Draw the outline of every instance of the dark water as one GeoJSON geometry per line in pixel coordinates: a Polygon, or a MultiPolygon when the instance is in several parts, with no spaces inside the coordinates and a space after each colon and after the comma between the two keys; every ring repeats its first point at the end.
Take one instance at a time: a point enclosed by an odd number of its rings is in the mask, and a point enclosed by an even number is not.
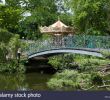
{"type": "Polygon", "coordinates": [[[53,76],[50,74],[43,74],[35,72],[36,73],[28,73],[23,75],[11,74],[0,74],[0,90],[49,90],[48,86],[47,88],[47,84],[48,80],[53,76]]]}
{"type": "MultiPolygon", "coordinates": [[[[54,76],[51,74],[46,74],[44,73],[42,74],[38,72],[30,72],[32,73],[22,74],[17,75],[19,74],[0,74],[0,90],[44,90],[42,91],[48,90],[52,90],[47,86],[47,82],[54,76]]],[[[100,88],[100,89],[98,88],[94,88],[90,90],[109,90],[110,92],[110,87],[105,88],[104,86],[104,88],[100,88]]],[[[110,81],[110,75],[107,76],[103,79],[105,80],[109,80],[109,81],[106,82],[106,85],[110,85],[110,81]]],[[[64,91],[72,90],[74,89],[64,88],[66,89],[61,89],[64,91]]]]}

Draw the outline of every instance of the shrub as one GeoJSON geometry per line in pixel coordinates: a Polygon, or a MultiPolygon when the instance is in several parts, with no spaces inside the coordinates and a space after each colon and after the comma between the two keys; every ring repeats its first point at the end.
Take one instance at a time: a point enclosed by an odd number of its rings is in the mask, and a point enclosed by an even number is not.
{"type": "Polygon", "coordinates": [[[79,84],[74,82],[76,82],[76,80],[78,73],[77,71],[64,70],[63,72],[55,74],[53,78],[48,81],[50,82],[47,83],[50,88],[55,89],[62,89],[63,87],[63,89],[67,87],[74,88],[75,89],[80,88],[79,84]]]}
{"type": "Polygon", "coordinates": [[[98,73],[92,73],[91,76],[91,80],[92,84],[97,85],[102,85],[103,84],[103,80],[102,76],[98,73]]]}
{"type": "Polygon", "coordinates": [[[47,84],[49,88],[59,90],[57,89],[61,90],[65,90],[65,88],[68,90],[72,89],[73,90],[89,89],[91,87],[95,85],[95,86],[100,85],[104,84],[103,83],[103,78],[100,74],[96,72],[88,73],[79,73],[78,71],[68,70],[64,70],[63,72],[55,74],[47,83],[47,84]]]}
{"type": "Polygon", "coordinates": [[[24,73],[25,71],[25,66],[22,64],[20,62],[18,66],[18,62],[16,60],[12,60],[10,61],[6,63],[7,62],[3,63],[0,63],[0,72],[2,73],[6,72],[11,73],[24,73]]]}
{"type": "Polygon", "coordinates": [[[86,71],[84,72],[88,71],[87,72],[97,71],[97,69],[103,65],[105,65],[109,64],[110,61],[106,59],[101,58],[97,58],[89,57],[91,58],[84,57],[86,58],[78,57],[80,58],[76,58],[75,61],[79,66],[80,71],[82,72],[86,71]]]}
{"type": "Polygon", "coordinates": [[[101,51],[105,58],[109,58],[110,60],[110,51],[108,50],[103,50],[101,51]]]}
{"type": "Polygon", "coordinates": [[[22,73],[25,72],[25,68],[23,64],[23,63],[20,62],[18,67],[18,62],[16,58],[16,54],[17,50],[20,46],[22,48],[24,47],[25,49],[25,43],[22,43],[20,40],[20,39],[19,35],[15,34],[17,35],[13,35],[5,30],[3,30],[1,31],[0,29],[0,36],[3,35],[3,38],[0,38],[0,43],[1,41],[0,46],[0,72],[6,72],[13,73],[17,72],[20,73],[18,72],[22,73]],[[8,59],[6,59],[6,56],[8,56],[8,59]]]}
{"type": "Polygon", "coordinates": [[[54,57],[50,57],[49,60],[49,62],[48,63],[52,65],[56,70],[61,69],[62,69],[62,66],[61,59],[62,61],[61,56],[56,56],[58,57],[54,56],[54,57]]]}
{"type": "Polygon", "coordinates": [[[82,88],[83,86],[83,88],[87,88],[91,85],[93,84],[90,83],[91,75],[90,74],[78,73],[78,71],[66,70],[63,71],[63,72],[55,74],[53,78],[49,80],[48,84],[47,82],[48,86],[52,89],[64,89],[68,87],[68,89],[78,90],[82,88]]]}
{"type": "Polygon", "coordinates": [[[52,57],[49,58],[49,62],[48,63],[50,64],[57,70],[72,69],[78,69],[78,64],[74,62],[74,56],[73,55],[65,54],[64,55],[60,55],[52,57]]]}
{"type": "Polygon", "coordinates": [[[65,55],[60,55],[52,57],[49,58],[49,62],[48,63],[50,64],[57,70],[72,69],[79,70],[81,72],[85,72],[83,71],[87,72],[86,71],[92,72],[90,71],[97,71],[98,67],[102,66],[100,65],[105,65],[109,64],[110,60],[104,58],[100,58],[88,56],[80,55],[75,55],[63,54],[65,55]]]}
{"type": "Polygon", "coordinates": [[[0,42],[4,43],[8,43],[12,35],[13,34],[9,32],[5,29],[0,29],[0,42]]]}

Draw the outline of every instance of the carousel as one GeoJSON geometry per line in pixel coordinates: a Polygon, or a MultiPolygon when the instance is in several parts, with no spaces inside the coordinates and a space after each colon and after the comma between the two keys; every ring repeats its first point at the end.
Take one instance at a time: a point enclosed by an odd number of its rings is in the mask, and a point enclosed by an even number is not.
{"type": "Polygon", "coordinates": [[[53,43],[55,46],[59,46],[64,45],[65,41],[64,37],[71,36],[75,33],[74,29],[71,27],[66,25],[59,20],[58,21],[51,25],[47,27],[47,26],[42,27],[41,25],[40,30],[40,32],[45,34],[49,34],[52,35],[53,39],[53,43]]]}

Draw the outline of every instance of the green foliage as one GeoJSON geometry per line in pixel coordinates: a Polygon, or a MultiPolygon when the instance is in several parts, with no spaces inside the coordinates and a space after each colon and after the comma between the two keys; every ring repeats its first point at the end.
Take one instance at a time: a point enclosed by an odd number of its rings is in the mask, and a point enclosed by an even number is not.
{"type": "Polygon", "coordinates": [[[6,47],[4,43],[0,43],[0,62],[4,62],[6,59],[6,55],[7,51],[6,47]]]}
{"type": "Polygon", "coordinates": [[[76,81],[78,82],[76,83],[79,83],[81,88],[84,89],[82,88],[87,89],[94,84],[91,83],[91,74],[89,73],[77,73],[79,74],[76,81]]]}
{"type": "Polygon", "coordinates": [[[91,77],[92,84],[97,85],[102,85],[103,84],[103,80],[102,76],[98,73],[93,73],[92,72],[91,77]]]}
{"type": "Polygon", "coordinates": [[[54,75],[54,78],[50,79],[48,83],[47,83],[50,88],[54,89],[59,90],[63,88],[64,89],[65,88],[66,90],[67,87],[71,89],[71,88],[74,89],[80,89],[80,87],[79,83],[76,82],[77,77],[78,73],[77,71],[73,71],[65,70],[61,73],[56,73],[58,74],[54,75]]]}
{"type": "MultiPolygon", "coordinates": [[[[54,78],[51,78],[47,84],[48,84],[48,85],[51,89],[55,89],[60,90],[58,89],[69,90],[77,90],[82,89],[86,90],[91,89],[93,89],[89,87],[96,87],[100,85],[103,85],[103,80],[104,80],[102,75],[99,73],[98,72],[99,69],[104,67],[104,69],[106,65],[109,64],[110,60],[109,59],[93,57],[90,56],[80,55],[75,54],[70,56],[70,55],[68,56],[67,54],[65,55],[62,56],[64,57],[58,56],[48,59],[51,61],[50,64],[53,64],[54,67],[58,69],[58,66],[61,67],[62,71],[60,73],[56,73],[53,77],[54,78]],[[67,70],[70,69],[69,64],[73,63],[71,62],[75,62],[78,66],[77,70],[67,70]],[[66,68],[65,66],[66,64],[66,68]],[[70,60],[67,60],[68,59],[70,60]],[[61,63],[62,62],[64,63],[61,63]]],[[[72,68],[74,68],[73,66],[72,68]]]]}
{"type": "Polygon", "coordinates": [[[7,48],[8,43],[12,35],[11,33],[4,29],[0,29],[0,62],[4,62],[6,60],[7,48]]]}
{"type": "Polygon", "coordinates": [[[64,22],[66,23],[64,24],[70,25],[71,23],[71,18],[70,14],[66,13],[65,9],[62,10],[65,12],[65,13],[58,12],[59,8],[59,6],[63,6],[61,7],[65,6],[63,4],[59,5],[56,3],[62,1],[60,0],[61,1],[53,0],[28,0],[25,7],[24,6],[25,12],[26,13],[30,13],[30,16],[26,16],[21,22],[20,20],[19,26],[20,24],[19,29],[19,33],[21,36],[22,37],[28,38],[29,39],[33,39],[35,40],[41,37],[42,35],[39,30],[39,27],[42,26],[48,26],[52,24],[56,21],[58,20],[58,15],[60,19],[60,20],[64,22]]]}
{"type": "Polygon", "coordinates": [[[23,64],[19,63],[19,66],[17,60],[9,60],[11,61],[7,61],[4,63],[0,63],[0,73],[7,73],[5,72],[12,73],[24,73],[25,72],[25,68],[23,64]]]}
{"type": "MultiPolygon", "coordinates": [[[[59,8],[58,6],[64,6],[63,3],[60,5],[59,5],[55,2],[60,2],[56,0],[24,0],[5,0],[6,4],[4,5],[0,5],[0,12],[1,10],[0,17],[0,26],[1,28],[5,28],[10,32],[20,34],[20,38],[24,37],[25,38],[30,39],[34,39],[34,40],[38,39],[42,35],[39,30],[39,27],[42,26],[48,26],[55,22],[58,18],[58,16],[60,17],[62,21],[64,21],[67,25],[71,24],[71,18],[69,14],[65,13],[58,12],[59,8]],[[28,12],[29,14],[31,16],[28,16],[28,12]]],[[[64,8],[63,10],[65,10],[64,8]]]]}
{"type": "Polygon", "coordinates": [[[27,12],[28,12],[32,15],[25,17],[25,19],[20,22],[20,28],[19,32],[23,35],[29,39],[36,39],[40,37],[41,35],[39,31],[39,27],[42,26],[48,25],[47,26],[53,23],[57,17],[57,8],[55,4],[55,0],[38,0],[40,1],[36,0],[28,0],[28,2],[25,8],[27,12]]]}
{"type": "Polygon", "coordinates": [[[9,42],[9,46],[11,49],[15,49],[19,47],[20,47],[20,42],[21,44],[19,35],[15,34],[17,35],[13,35],[13,38],[12,36],[9,42]]]}
{"type": "Polygon", "coordinates": [[[98,86],[96,85],[102,85],[103,78],[102,77],[102,76],[96,73],[78,73],[77,71],[69,70],[64,70],[63,72],[55,74],[53,78],[48,81],[50,82],[47,82],[47,84],[50,88],[58,90],[63,89],[63,90],[67,89],[68,86],[68,90],[72,89],[71,90],[87,89],[92,86],[94,85],[98,86]]]}
{"type": "Polygon", "coordinates": [[[110,8],[110,1],[108,0],[68,0],[70,1],[65,0],[65,2],[68,8],[69,7],[73,13],[73,25],[75,25],[79,30],[81,32],[89,34],[94,34],[96,35],[105,34],[106,30],[108,30],[108,26],[110,22],[109,23],[108,17],[110,16],[108,16],[110,8]]]}
{"type": "Polygon", "coordinates": [[[19,67],[18,64],[16,57],[16,52],[19,47],[24,48],[25,48],[25,43],[22,43],[20,39],[19,35],[16,34],[14,35],[6,30],[2,29],[0,29],[0,72],[8,72],[12,73],[17,72],[21,72],[21,73],[25,72],[25,68],[23,64],[19,64],[19,67]],[[8,55],[8,59],[6,58],[8,55]]]}
{"type": "Polygon", "coordinates": [[[109,59],[101,58],[94,57],[83,55],[79,55],[75,54],[73,55],[69,54],[71,55],[65,54],[64,55],[60,55],[52,57],[49,58],[49,62],[48,63],[52,65],[56,70],[73,69],[78,70],[81,72],[87,72],[85,71],[89,72],[96,71],[101,67],[105,67],[102,65],[106,65],[109,64],[110,60],[109,59]]]}
{"type": "Polygon", "coordinates": [[[0,17],[1,21],[0,22],[0,26],[1,28],[5,28],[9,31],[13,33],[17,33],[16,32],[18,29],[18,24],[19,22],[22,18],[22,13],[21,9],[17,8],[16,9],[11,6],[7,5],[0,5],[0,12],[1,10],[0,17]]]}
{"type": "Polygon", "coordinates": [[[12,35],[13,34],[9,32],[5,29],[0,29],[0,42],[4,43],[8,43],[12,35]]]}
{"type": "Polygon", "coordinates": [[[58,15],[61,21],[65,23],[66,25],[71,26],[72,26],[72,18],[71,14],[65,13],[60,14],[59,12],[59,15],[58,15]]]}
{"type": "Polygon", "coordinates": [[[110,60],[110,51],[108,50],[102,50],[101,52],[105,58],[109,58],[110,60]]]}
{"type": "Polygon", "coordinates": [[[56,70],[70,69],[77,69],[78,67],[78,66],[74,61],[74,56],[73,55],[63,54],[65,55],[60,55],[52,57],[49,58],[49,62],[48,63],[52,65],[56,70]]]}
{"type": "Polygon", "coordinates": [[[17,65],[17,69],[16,72],[19,73],[25,73],[26,72],[26,68],[24,64],[20,63],[18,67],[17,65]]]}
{"type": "MultiPolygon", "coordinates": [[[[62,62],[61,64],[62,59],[61,56],[56,56],[58,57],[53,57],[49,58],[49,62],[48,63],[52,65],[55,69],[59,69],[59,67],[63,67],[62,66],[62,62]]],[[[61,69],[62,68],[60,68],[60,69],[61,69]]]]}
{"type": "Polygon", "coordinates": [[[9,52],[11,52],[14,57],[16,57],[16,53],[19,47],[20,48],[23,50],[26,48],[27,45],[28,44],[20,40],[20,36],[17,34],[16,34],[14,35],[10,38],[9,44],[8,42],[8,46],[9,50],[8,48],[9,52]]]}
{"type": "Polygon", "coordinates": [[[97,71],[98,68],[102,67],[102,65],[106,65],[109,64],[110,61],[104,58],[103,59],[95,57],[79,56],[76,56],[75,61],[79,66],[79,68],[81,72],[85,71],[92,72],[93,71],[97,71]]]}

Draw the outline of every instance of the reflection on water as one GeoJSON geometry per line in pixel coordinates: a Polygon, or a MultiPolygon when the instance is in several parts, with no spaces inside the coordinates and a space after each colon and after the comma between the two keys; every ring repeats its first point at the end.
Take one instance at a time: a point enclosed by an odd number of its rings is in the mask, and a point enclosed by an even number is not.
{"type": "Polygon", "coordinates": [[[29,73],[22,75],[10,74],[12,75],[8,74],[0,74],[0,90],[49,90],[46,84],[46,82],[50,79],[52,75],[48,74],[33,73],[29,73]]]}
{"type": "MultiPolygon", "coordinates": [[[[52,76],[51,74],[42,74],[35,72],[37,73],[29,73],[20,75],[16,74],[0,74],[0,90],[50,90],[47,86],[47,84],[46,84],[52,76]]],[[[98,89],[100,88],[94,88],[90,90],[110,90],[110,88],[108,87],[106,88],[102,88],[98,89]]],[[[104,80],[109,80],[110,80],[110,75],[109,75],[105,77],[104,80]]],[[[67,87],[67,88],[62,89],[67,91],[70,90],[74,90],[72,89],[71,89],[67,87]]],[[[107,81],[106,84],[107,85],[109,85],[110,83],[110,81],[107,81]]]]}

